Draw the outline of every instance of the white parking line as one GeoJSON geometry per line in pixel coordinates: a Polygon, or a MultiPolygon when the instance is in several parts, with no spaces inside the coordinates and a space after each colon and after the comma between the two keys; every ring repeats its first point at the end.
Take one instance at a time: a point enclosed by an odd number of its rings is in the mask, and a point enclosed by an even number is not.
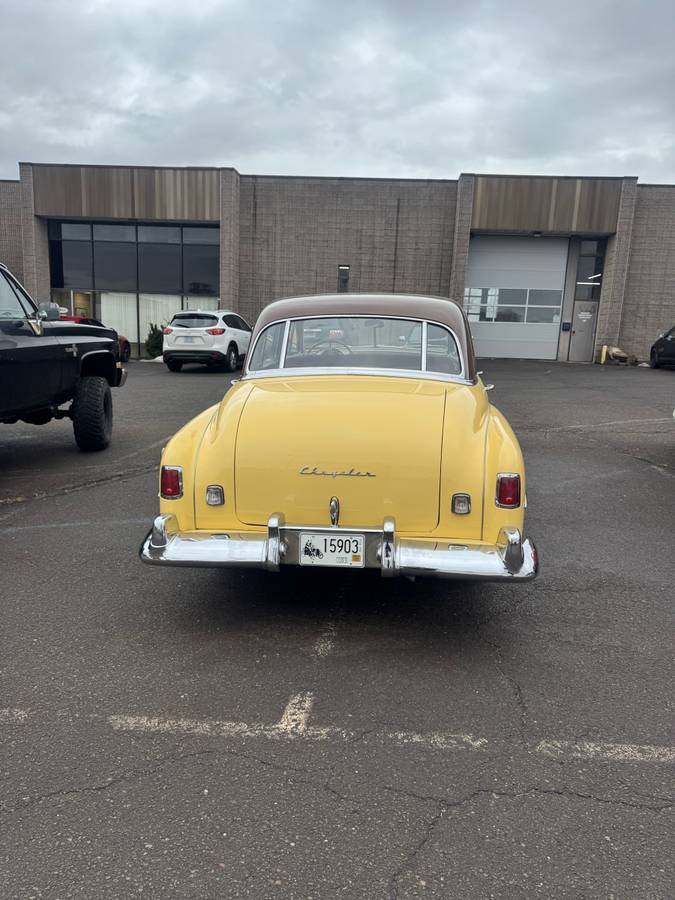
{"type": "Polygon", "coordinates": [[[675,748],[661,746],[598,742],[583,742],[544,740],[537,745],[535,752],[554,757],[570,756],[588,759],[598,758],[615,761],[671,763],[675,762],[675,748]]]}
{"type": "Polygon", "coordinates": [[[390,740],[402,745],[416,744],[433,749],[444,750],[457,750],[461,749],[478,750],[487,748],[489,741],[485,738],[478,738],[468,734],[456,734],[441,732],[422,734],[407,732],[396,732],[386,735],[390,740]]]}
{"type": "Polygon", "coordinates": [[[14,708],[5,708],[0,710],[0,724],[21,724],[28,720],[28,712],[25,710],[14,708]]]}
{"type": "Polygon", "coordinates": [[[315,643],[312,652],[312,656],[316,658],[323,658],[329,655],[332,651],[337,631],[336,626],[334,622],[329,622],[325,630],[315,643]]]}
{"type": "Polygon", "coordinates": [[[313,695],[309,692],[302,692],[293,696],[287,705],[277,726],[280,731],[285,732],[296,733],[303,732],[307,729],[307,725],[313,702],[313,695]]]}
{"type": "MultiPolygon", "coordinates": [[[[521,752],[521,747],[464,733],[440,732],[421,733],[404,731],[364,730],[360,732],[329,725],[321,726],[310,725],[309,720],[314,696],[309,692],[300,692],[290,699],[278,723],[274,725],[252,724],[227,721],[171,719],[123,715],[111,716],[108,721],[115,730],[167,734],[189,734],[214,737],[325,740],[331,739],[344,742],[358,740],[364,743],[396,744],[403,747],[417,747],[434,752],[455,752],[459,751],[513,753],[521,752]]],[[[614,762],[675,763],[675,747],[601,742],[574,742],[547,739],[540,742],[527,753],[557,758],[570,757],[590,760],[605,760],[614,762]]]]}
{"type": "Polygon", "coordinates": [[[149,529],[153,523],[151,517],[137,517],[117,520],[113,520],[107,519],[102,522],[98,521],[80,521],[58,522],[43,523],[23,526],[12,526],[0,528],[0,534],[12,534],[30,531],[40,531],[44,530],[57,529],[61,530],[71,528],[99,528],[103,525],[106,527],[118,527],[132,525],[145,525],[149,529]]]}
{"type": "Polygon", "coordinates": [[[556,432],[570,430],[576,430],[593,429],[603,427],[609,427],[618,425],[641,424],[666,423],[672,421],[672,416],[670,417],[648,418],[643,418],[619,420],[578,424],[573,424],[560,426],[548,427],[543,426],[543,430],[550,432],[556,432]]]}

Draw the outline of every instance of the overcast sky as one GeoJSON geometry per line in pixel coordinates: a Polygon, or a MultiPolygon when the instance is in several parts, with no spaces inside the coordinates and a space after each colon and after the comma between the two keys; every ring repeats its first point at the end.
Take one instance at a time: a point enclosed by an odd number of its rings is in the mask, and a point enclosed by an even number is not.
{"type": "Polygon", "coordinates": [[[636,175],[644,182],[675,182],[675,2],[561,0],[557,2],[417,0],[279,0],[270,3],[259,0],[2,0],[2,52],[0,56],[0,178],[18,178],[17,161],[235,166],[242,173],[454,178],[461,172],[636,175]]]}

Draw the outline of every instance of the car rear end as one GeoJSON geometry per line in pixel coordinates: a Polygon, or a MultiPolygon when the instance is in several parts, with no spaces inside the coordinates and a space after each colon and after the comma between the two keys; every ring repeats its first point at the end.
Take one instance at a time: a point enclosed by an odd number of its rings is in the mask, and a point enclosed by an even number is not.
{"type": "MultiPolygon", "coordinates": [[[[462,352],[456,334],[464,323],[458,311],[452,332],[444,323],[385,315],[299,316],[273,322],[255,339],[243,379],[230,390],[219,406],[168,444],[161,462],[160,514],[140,553],[145,563],[173,565],[254,566],[274,570],[291,565],[378,569],[381,574],[493,580],[529,581],[538,571],[536,548],[524,534],[525,481],[522,451],[506,420],[489,402],[484,387],[472,369],[471,356],[462,352]]],[[[432,303],[428,314],[441,317],[447,310],[432,303]]]]}
{"type": "Polygon", "coordinates": [[[228,339],[227,330],[220,311],[187,311],[175,314],[171,321],[165,328],[163,334],[163,359],[169,368],[178,368],[186,363],[197,363],[214,366],[223,364],[227,362],[228,339]]]}

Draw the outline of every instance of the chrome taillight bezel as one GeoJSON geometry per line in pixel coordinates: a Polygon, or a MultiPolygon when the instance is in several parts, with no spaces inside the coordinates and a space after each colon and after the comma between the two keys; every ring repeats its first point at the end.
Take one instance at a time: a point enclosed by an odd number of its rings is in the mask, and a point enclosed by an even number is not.
{"type": "Polygon", "coordinates": [[[495,505],[500,508],[513,510],[520,508],[522,501],[522,483],[520,473],[516,473],[502,472],[497,475],[495,495],[495,505]],[[518,483],[518,503],[504,503],[500,501],[500,490],[502,479],[516,479],[518,483]]]}
{"type": "Polygon", "coordinates": [[[160,498],[166,500],[177,500],[183,498],[183,471],[181,466],[168,466],[162,465],[160,472],[160,498]],[[176,494],[165,494],[162,489],[162,476],[165,471],[172,471],[178,473],[178,478],[179,492],[176,494]]]}

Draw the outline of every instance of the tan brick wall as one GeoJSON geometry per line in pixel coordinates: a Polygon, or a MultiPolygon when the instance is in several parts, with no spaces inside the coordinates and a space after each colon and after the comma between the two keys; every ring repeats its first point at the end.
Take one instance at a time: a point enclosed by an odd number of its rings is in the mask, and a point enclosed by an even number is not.
{"type": "Polygon", "coordinates": [[[241,176],[239,277],[240,311],[253,322],[264,305],[279,297],[336,291],[338,264],[350,265],[349,291],[382,291],[415,292],[448,296],[455,211],[457,182],[353,179],[326,179],[241,176]]]}
{"type": "Polygon", "coordinates": [[[4,181],[0,182],[0,262],[4,263],[19,280],[23,281],[23,252],[21,234],[21,185],[19,181],[4,181]]]}
{"type": "Polygon", "coordinates": [[[30,164],[20,163],[21,196],[21,228],[23,251],[23,284],[37,302],[49,299],[50,292],[48,236],[47,231],[47,220],[34,216],[34,199],[33,168],[30,164]]]}
{"type": "Polygon", "coordinates": [[[222,169],[220,173],[220,307],[226,309],[239,310],[239,256],[240,234],[239,216],[240,204],[240,174],[232,169],[222,169]]]}
{"type": "Polygon", "coordinates": [[[638,185],[631,248],[629,258],[619,342],[623,349],[643,360],[648,358],[650,347],[658,333],[675,326],[675,185],[638,185]]]}
{"type": "Polygon", "coordinates": [[[596,331],[596,351],[604,344],[616,346],[619,342],[619,335],[622,319],[629,260],[633,236],[635,210],[637,195],[637,178],[623,178],[617,220],[616,233],[609,238],[598,311],[598,321],[596,331]]]}
{"type": "Polygon", "coordinates": [[[461,175],[458,183],[453,242],[451,275],[449,289],[449,296],[463,305],[465,281],[468,263],[474,195],[475,179],[474,175],[461,175]]]}

